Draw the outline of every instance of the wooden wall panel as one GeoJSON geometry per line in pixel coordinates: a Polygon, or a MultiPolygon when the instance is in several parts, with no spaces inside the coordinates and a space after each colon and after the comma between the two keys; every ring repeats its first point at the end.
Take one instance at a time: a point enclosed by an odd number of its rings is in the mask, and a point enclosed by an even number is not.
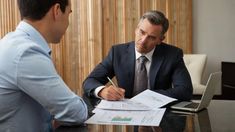
{"type": "Polygon", "coordinates": [[[15,0],[1,0],[0,3],[0,38],[1,38],[7,33],[14,30],[20,20],[19,11],[18,12],[17,1],[15,0]]]}
{"type": "Polygon", "coordinates": [[[166,40],[167,42],[172,44],[183,49],[184,51],[184,53],[191,53],[192,51],[192,1],[190,0],[168,0],[167,3],[167,10],[166,14],[169,19],[170,27],[169,26],[169,31],[167,32],[167,36],[166,40]]]}
{"type": "MultiPolygon", "coordinates": [[[[80,35],[81,43],[75,43],[79,45],[79,49],[75,49],[81,53],[77,56],[81,56],[79,59],[80,69],[79,80],[79,85],[78,85],[80,89],[82,85],[82,82],[89,73],[102,58],[103,45],[102,44],[102,16],[102,1],[100,0],[86,0],[82,1],[78,1],[77,3],[77,7],[78,5],[80,9],[78,17],[79,17],[80,21],[76,24],[81,30],[78,31],[80,35]]],[[[75,28],[72,26],[71,26],[71,27],[75,28]]]]}
{"type": "MultiPolygon", "coordinates": [[[[83,94],[82,86],[82,82],[91,71],[107,54],[112,45],[129,41],[134,40],[134,32],[135,28],[138,23],[140,16],[142,16],[145,11],[157,9],[165,13],[169,19],[170,25],[169,30],[164,41],[183,49],[185,53],[191,53],[192,49],[192,0],[78,0],[71,0],[72,4],[72,9],[73,11],[70,17],[70,25],[66,33],[59,44],[50,44],[52,51],[52,57],[58,72],[71,89],[79,95],[83,94]]],[[[0,1],[0,38],[4,36],[8,32],[14,30],[20,19],[19,13],[16,0],[9,0],[3,1],[0,1]]]]}

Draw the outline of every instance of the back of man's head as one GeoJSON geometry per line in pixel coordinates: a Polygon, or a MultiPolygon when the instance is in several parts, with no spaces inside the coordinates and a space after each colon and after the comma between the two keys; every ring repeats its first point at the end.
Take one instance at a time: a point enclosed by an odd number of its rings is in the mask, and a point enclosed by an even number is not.
{"type": "Polygon", "coordinates": [[[65,12],[66,7],[68,4],[68,0],[18,0],[18,6],[20,11],[21,17],[21,19],[39,20],[41,20],[47,13],[53,5],[57,3],[60,4],[60,8],[62,12],[65,12]]]}

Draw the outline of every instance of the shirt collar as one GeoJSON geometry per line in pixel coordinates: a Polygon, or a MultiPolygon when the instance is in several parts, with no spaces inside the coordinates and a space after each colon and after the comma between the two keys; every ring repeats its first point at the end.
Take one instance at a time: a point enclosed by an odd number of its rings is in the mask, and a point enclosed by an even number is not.
{"type": "Polygon", "coordinates": [[[32,40],[33,41],[41,47],[49,54],[51,51],[51,49],[50,49],[48,44],[42,35],[31,25],[24,21],[21,21],[17,27],[16,30],[19,30],[25,32],[32,40]]]}
{"type": "Polygon", "coordinates": [[[143,54],[139,53],[136,49],[136,47],[135,47],[136,61],[140,56],[144,55],[142,56],[145,56],[148,60],[149,61],[151,62],[152,60],[152,56],[155,49],[155,47],[149,52],[145,54],[143,54]]]}

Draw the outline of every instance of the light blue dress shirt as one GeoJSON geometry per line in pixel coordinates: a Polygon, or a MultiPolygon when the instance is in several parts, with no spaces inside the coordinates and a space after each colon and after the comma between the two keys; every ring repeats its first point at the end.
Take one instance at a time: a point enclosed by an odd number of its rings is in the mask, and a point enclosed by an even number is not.
{"type": "Polygon", "coordinates": [[[47,43],[40,33],[28,23],[21,21],[14,32],[8,33],[5,37],[0,40],[0,132],[46,132],[51,130],[51,122],[52,118],[64,122],[68,124],[72,123],[79,124],[85,121],[87,117],[87,106],[81,98],[72,92],[57,73],[49,53],[51,51],[47,43]]]}

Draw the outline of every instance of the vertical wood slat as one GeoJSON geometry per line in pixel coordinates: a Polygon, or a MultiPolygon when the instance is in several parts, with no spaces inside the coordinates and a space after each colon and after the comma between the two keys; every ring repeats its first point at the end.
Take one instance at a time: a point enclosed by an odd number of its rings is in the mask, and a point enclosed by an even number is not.
{"type": "Polygon", "coordinates": [[[103,49],[102,56],[105,56],[107,53],[110,47],[116,42],[116,37],[114,36],[118,36],[116,34],[116,30],[118,27],[116,25],[117,21],[116,12],[115,13],[116,7],[116,1],[112,0],[103,0],[103,14],[102,19],[103,19],[102,23],[103,29],[102,35],[103,39],[103,49]]]}
{"type": "Polygon", "coordinates": [[[192,1],[190,0],[167,0],[167,13],[166,13],[169,20],[170,25],[169,30],[167,33],[167,42],[172,44],[183,49],[184,53],[191,53],[192,51],[192,1]]]}
{"type": "Polygon", "coordinates": [[[123,38],[122,42],[126,42],[134,40],[135,33],[134,33],[136,26],[138,23],[139,17],[138,12],[138,8],[137,1],[125,0],[123,0],[123,21],[122,19],[123,25],[123,33],[121,35],[125,37],[123,38]],[[133,6],[130,6],[131,5],[133,6]]]}
{"type": "Polygon", "coordinates": [[[8,0],[6,1],[0,1],[0,38],[1,38],[7,33],[14,30],[19,21],[20,20],[19,15],[18,7],[16,7],[17,3],[15,0],[8,0]]]}

